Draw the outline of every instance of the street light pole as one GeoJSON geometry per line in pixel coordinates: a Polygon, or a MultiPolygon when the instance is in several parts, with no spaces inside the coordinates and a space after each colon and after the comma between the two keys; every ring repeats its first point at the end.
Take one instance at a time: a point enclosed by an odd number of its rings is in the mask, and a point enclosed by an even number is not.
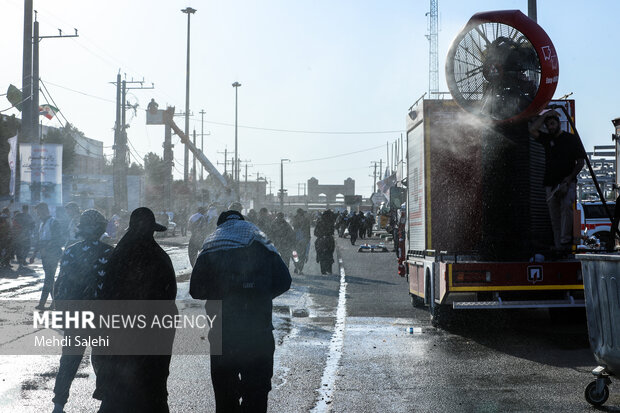
{"type": "Polygon", "coordinates": [[[281,159],[281,179],[280,198],[280,211],[283,212],[284,202],[284,197],[283,178],[283,165],[284,161],[290,162],[290,159],[281,159]]]}
{"type": "MultiPolygon", "coordinates": [[[[186,94],[185,117],[185,130],[184,130],[186,137],[189,137],[189,103],[190,73],[190,20],[191,14],[194,14],[197,10],[190,7],[180,10],[187,15],[188,18],[187,23],[187,51],[186,74],[186,94]]],[[[189,150],[187,145],[185,145],[184,156],[184,181],[187,185],[188,179],[188,172],[189,150]]]]}
{"type": "MultiPolygon", "coordinates": [[[[205,153],[204,152],[204,114],[206,113],[203,108],[200,113],[201,115],[201,152],[205,153]]],[[[203,181],[203,176],[204,166],[201,164],[200,180],[203,181]]]]}
{"type": "Polygon", "coordinates": [[[237,81],[232,84],[235,89],[235,150],[234,161],[233,166],[234,164],[233,179],[236,183],[237,195],[237,201],[239,197],[239,176],[238,153],[238,88],[242,85],[237,81]]]}

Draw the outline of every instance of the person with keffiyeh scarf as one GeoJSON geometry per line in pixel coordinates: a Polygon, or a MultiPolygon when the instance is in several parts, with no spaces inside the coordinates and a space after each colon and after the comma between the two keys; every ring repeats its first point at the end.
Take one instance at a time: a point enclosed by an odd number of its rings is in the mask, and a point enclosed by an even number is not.
{"type": "Polygon", "coordinates": [[[258,227],[244,219],[239,211],[228,210],[219,216],[216,230],[206,238],[193,270],[190,282],[190,294],[194,299],[207,299],[206,310],[214,324],[209,334],[211,353],[211,375],[216,401],[216,412],[234,412],[239,411],[266,412],[273,371],[273,355],[275,349],[272,320],[272,299],[284,293],[290,288],[291,278],[289,271],[273,244],[258,227]],[[215,331],[221,331],[221,337],[216,337],[215,331]],[[222,306],[214,305],[219,299],[222,306]]]}

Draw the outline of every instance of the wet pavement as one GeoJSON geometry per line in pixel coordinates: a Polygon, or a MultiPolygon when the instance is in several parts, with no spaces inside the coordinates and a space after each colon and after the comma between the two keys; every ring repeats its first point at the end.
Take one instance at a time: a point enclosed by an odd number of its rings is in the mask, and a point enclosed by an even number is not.
{"type": "MultiPolygon", "coordinates": [[[[269,411],[274,412],[448,412],[532,412],[594,412],[583,397],[584,388],[592,379],[590,372],[596,364],[589,349],[585,320],[578,316],[571,322],[552,321],[545,310],[461,313],[448,330],[431,327],[426,309],[415,309],[410,305],[406,281],[397,275],[394,253],[361,253],[346,240],[337,239],[341,265],[334,264],[333,275],[321,275],[312,250],[304,275],[293,274],[293,285],[290,291],[273,301],[276,350],[269,411]],[[415,329],[413,335],[406,331],[410,326],[415,329]]],[[[51,410],[52,389],[58,365],[58,356],[0,356],[0,411],[25,412],[51,410]]],[[[214,411],[208,356],[173,356],[168,387],[171,412],[214,411]]],[[[0,299],[37,299],[42,283],[42,270],[36,262],[31,273],[0,276],[0,299]]],[[[73,384],[67,412],[96,412],[98,403],[90,397],[94,388],[94,373],[86,357],[73,384]]],[[[191,270],[187,257],[184,237],[159,240],[172,259],[179,284],[178,299],[188,299],[188,277],[191,270]]],[[[613,382],[605,411],[620,411],[620,390],[613,382]]]]}

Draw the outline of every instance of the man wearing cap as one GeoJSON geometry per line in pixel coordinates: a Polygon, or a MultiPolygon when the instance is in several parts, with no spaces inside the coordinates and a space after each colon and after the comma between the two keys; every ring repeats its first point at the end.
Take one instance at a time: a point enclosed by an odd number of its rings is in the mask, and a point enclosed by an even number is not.
{"type": "MultiPolygon", "coordinates": [[[[69,304],[64,300],[92,300],[100,297],[106,270],[106,266],[114,247],[98,240],[105,231],[107,220],[103,215],[94,209],[90,209],[81,214],[76,229],[76,236],[84,239],[67,247],[61,259],[59,275],[54,285],[54,298],[57,310],[68,311],[69,304]]],[[[64,345],[59,368],[54,387],[54,413],[61,413],[68,399],[70,387],[81,362],[85,350],[85,346],[64,345]]],[[[63,336],[71,338],[82,333],[72,329],[66,329],[63,336]]],[[[68,342],[74,344],[73,340],[68,342]]]]}
{"type": "MultiPolygon", "coordinates": [[[[162,232],[166,230],[164,226],[156,223],[154,214],[149,208],[141,207],[131,213],[128,229],[115,248],[109,260],[101,295],[104,300],[158,300],[163,315],[175,316],[178,312],[174,301],[177,291],[175,272],[171,260],[165,251],[158,245],[153,236],[154,231],[162,232]]],[[[165,413],[169,411],[167,399],[167,381],[175,329],[165,329],[159,336],[158,348],[164,352],[159,355],[151,355],[109,356],[101,360],[94,397],[101,399],[100,413],[117,412],[142,412],[165,413]]]]}
{"type": "Polygon", "coordinates": [[[545,148],[545,171],[543,183],[545,187],[547,200],[554,236],[554,247],[559,250],[569,250],[573,242],[573,208],[576,198],[576,190],[577,176],[583,167],[586,155],[583,146],[578,137],[561,129],[559,114],[554,109],[546,112],[531,123],[529,129],[530,134],[545,148]],[[543,124],[548,132],[539,131],[543,124]]]}
{"type": "Polygon", "coordinates": [[[227,210],[219,216],[216,231],[207,237],[192,273],[190,284],[190,295],[196,299],[206,299],[207,312],[214,323],[209,335],[211,354],[211,375],[215,396],[217,413],[243,411],[260,413],[266,412],[273,371],[273,356],[275,348],[272,330],[272,299],[290,289],[291,277],[287,267],[273,245],[259,228],[244,219],[239,211],[227,210]],[[214,305],[221,299],[221,307],[214,305]],[[216,331],[221,331],[221,336],[217,337],[216,331]]]}
{"type": "Polygon", "coordinates": [[[44,310],[47,299],[53,288],[54,279],[59,260],[62,254],[62,249],[64,242],[60,223],[50,215],[48,205],[42,201],[36,207],[36,212],[40,221],[38,232],[37,244],[29,263],[33,263],[36,255],[40,253],[43,268],[45,276],[44,283],[39,303],[35,308],[39,310],[44,310]]]}

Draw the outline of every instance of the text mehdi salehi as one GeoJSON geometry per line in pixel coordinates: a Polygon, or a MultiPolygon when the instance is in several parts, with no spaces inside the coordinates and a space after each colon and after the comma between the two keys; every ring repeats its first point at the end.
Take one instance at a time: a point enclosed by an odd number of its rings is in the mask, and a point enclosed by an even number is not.
{"type": "Polygon", "coordinates": [[[109,336],[101,337],[102,336],[97,337],[83,336],[77,335],[75,336],[53,337],[35,336],[35,347],[58,347],[62,346],[64,347],[68,346],[87,347],[87,346],[94,347],[109,347],[109,336]]]}

